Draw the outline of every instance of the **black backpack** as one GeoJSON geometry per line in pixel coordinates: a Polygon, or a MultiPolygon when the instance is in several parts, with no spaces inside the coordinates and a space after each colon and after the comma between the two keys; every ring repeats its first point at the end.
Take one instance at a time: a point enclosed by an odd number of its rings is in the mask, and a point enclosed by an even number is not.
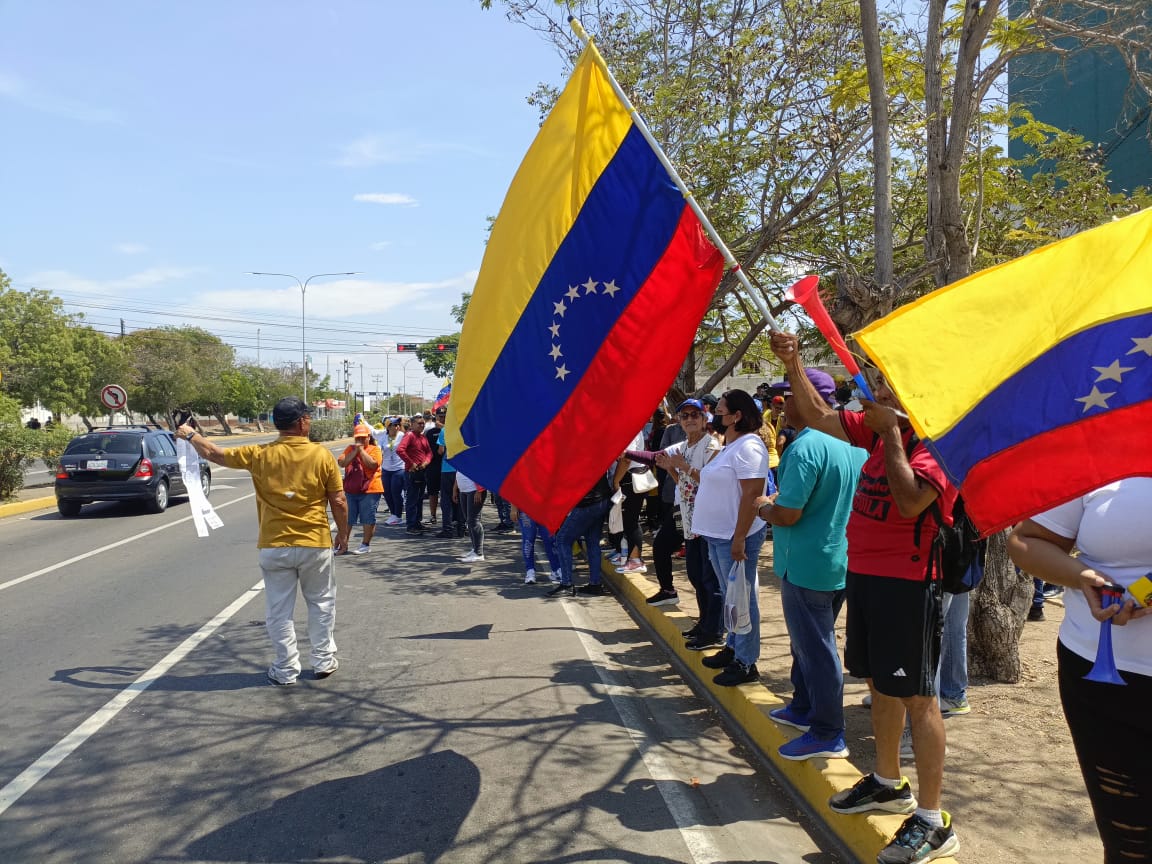
{"type": "MultiPolygon", "coordinates": [[[[981,582],[984,576],[987,548],[987,540],[981,538],[978,530],[967,514],[963,497],[958,495],[952,509],[953,524],[949,526],[944,524],[938,498],[922,512],[916,522],[914,530],[914,544],[918,549],[923,525],[929,514],[933,517],[938,528],[930,549],[930,559],[926,578],[930,581],[940,580],[944,592],[955,594],[970,592],[981,582]]],[[[920,440],[914,432],[905,448],[909,461],[913,449],[920,440]]]]}

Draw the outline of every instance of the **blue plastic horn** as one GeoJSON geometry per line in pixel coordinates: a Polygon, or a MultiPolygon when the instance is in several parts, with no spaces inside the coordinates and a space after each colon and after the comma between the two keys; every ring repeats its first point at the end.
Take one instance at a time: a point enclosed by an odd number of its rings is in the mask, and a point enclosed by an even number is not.
{"type": "MultiPolygon", "coordinates": [[[[1119,674],[1115,664],[1112,642],[1112,619],[1102,621],[1096,660],[1091,670],[1083,678],[1095,682],[1126,686],[1126,683],[1119,674]]],[[[1109,584],[1102,587],[1102,608],[1108,608],[1121,602],[1124,589],[1114,584],[1109,584]]]]}

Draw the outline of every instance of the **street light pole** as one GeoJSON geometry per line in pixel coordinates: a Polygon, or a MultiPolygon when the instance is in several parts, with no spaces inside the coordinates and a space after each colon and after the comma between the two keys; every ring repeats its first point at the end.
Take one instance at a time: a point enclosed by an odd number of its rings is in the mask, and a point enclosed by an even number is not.
{"type": "Polygon", "coordinates": [[[418,361],[418,358],[413,357],[406,361],[402,364],[403,380],[403,385],[408,408],[407,412],[409,415],[413,414],[411,397],[408,392],[407,383],[407,367],[411,362],[418,361]]]}
{"type": "Polygon", "coordinates": [[[361,271],[313,274],[302,280],[293,274],[251,271],[246,271],[248,275],[267,276],[277,276],[295,280],[300,288],[301,292],[301,341],[303,385],[303,401],[308,404],[308,368],[306,348],[305,302],[306,288],[312,279],[326,277],[360,275],[361,271]]]}

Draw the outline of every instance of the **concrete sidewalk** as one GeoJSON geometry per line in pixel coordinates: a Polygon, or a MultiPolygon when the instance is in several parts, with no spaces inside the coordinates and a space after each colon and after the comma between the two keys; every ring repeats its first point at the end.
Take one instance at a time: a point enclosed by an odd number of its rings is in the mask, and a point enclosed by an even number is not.
{"type": "MultiPolygon", "coordinates": [[[[807,806],[860,862],[873,862],[907,816],[883,814],[840,815],[831,812],[826,805],[830,796],[855,784],[863,774],[851,760],[818,758],[801,761],[786,760],[778,755],[778,746],[800,735],[799,731],[773,722],[768,713],[787,701],[760,681],[734,687],[722,687],[711,683],[716,671],[703,666],[702,660],[713,652],[689,651],[681,634],[695,623],[695,606],[682,566],[677,567],[677,584],[683,586],[679,606],[652,607],[645,600],[658,588],[652,575],[618,574],[610,564],[603,562],[604,577],[634,616],[643,619],[657,635],[667,651],[675,656],[697,690],[707,693],[728,715],[807,806]]],[[[768,663],[776,664],[789,655],[786,632],[781,650],[779,634],[762,625],[761,639],[777,643],[757,664],[763,669],[768,663]]],[[[771,572],[771,543],[766,544],[760,563],[760,573],[771,572]]],[[[867,692],[867,687],[850,688],[846,679],[846,703],[855,688],[867,692]]],[[[954,861],[952,857],[935,860],[954,861]]]]}

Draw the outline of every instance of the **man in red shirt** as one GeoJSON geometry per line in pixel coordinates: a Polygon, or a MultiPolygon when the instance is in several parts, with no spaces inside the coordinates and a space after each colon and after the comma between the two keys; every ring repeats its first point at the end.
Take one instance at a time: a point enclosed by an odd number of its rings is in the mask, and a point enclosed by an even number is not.
{"type": "Polygon", "coordinates": [[[934,683],[940,652],[942,623],[940,583],[926,579],[931,545],[937,531],[936,512],[949,523],[957,492],[925,446],[916,438],[895,396],[885,383],[876,388],[876,402],[862,400],[864,412],[835,411],[821,399],[806,376],[794,334],[771,333],[772,350],[783,363],[794,390],[793,404],[805,424],[870,452],[861,473],[847,528],[848,556],[845,667],[852,676],[867,679],[872,693],[872,720],[876,744],[875,769],[852,788],[831,798],[830,807],[840,813],[882,811],[911,814],[888,846],[878,855],[878,864],[905,864],[953,854],[960,846],[947,812],[940,810],[946,735],[934,683]],[[919,784],[919,804],[900,768],[900,739],[906,711],[909,715],[919,784]]]}
{"type": "Polygon", "coordinates": [[[412,535],[422,535],[426,529],[422,526],[423,501],[426,485],[426,470],[432,461],[431,448],[424,433],[425,421],[423,415],[413,415],[411,419],[411,428],[395,449],[405,466],[405,499],[406,533],[412,535]]]}

